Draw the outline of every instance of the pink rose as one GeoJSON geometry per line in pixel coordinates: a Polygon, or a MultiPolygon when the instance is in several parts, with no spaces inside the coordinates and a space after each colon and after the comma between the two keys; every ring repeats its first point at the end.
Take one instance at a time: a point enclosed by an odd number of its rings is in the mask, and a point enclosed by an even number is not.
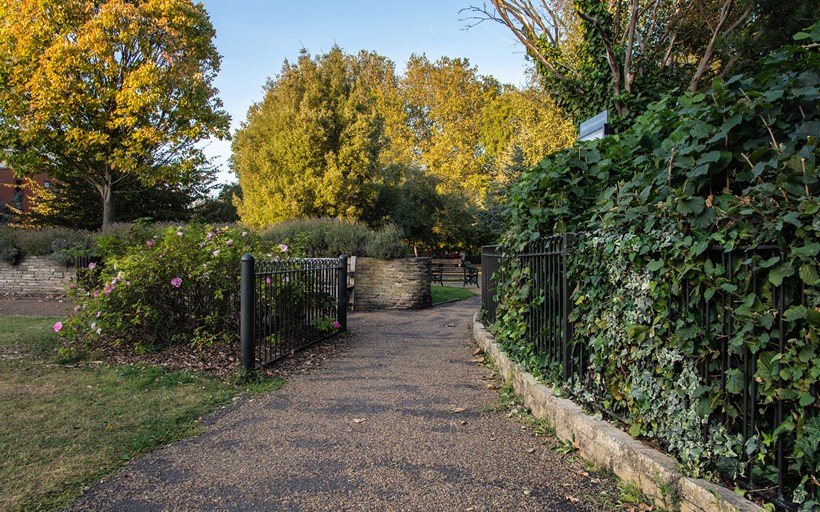
{"type": "Polygon", "coordinates": [[[151,239],[151,240],[146,241],[146,246],[150,247],[154,245],[155,245],[155,241],[151,239]]]}
{"type": "Polygon", "coordinates": [[[179,288],[180,287],[182,283],[182,279],[178,277],[176,277],[171,280],[172,287],[173,286],[177,288],[179,288]]]}
{"type": "Polygon", "coordinates": [[[288,246],[285,244],[280,244],[279,247],[280,251],[284,253],[285,252],[288,250],[288,246]]]}
{"type": "Polygon", "coordinates": [[[341,329],[341,325],[338,321],[334,321],[333,326],[335,330],[341,329]]]}
{"type": "Polygon", "coordinates": [[[58,322],[55,323],[53,327],[54,331],[58,333],[62,329],[63,325],[62,323],[58,321],[58,322]]]}

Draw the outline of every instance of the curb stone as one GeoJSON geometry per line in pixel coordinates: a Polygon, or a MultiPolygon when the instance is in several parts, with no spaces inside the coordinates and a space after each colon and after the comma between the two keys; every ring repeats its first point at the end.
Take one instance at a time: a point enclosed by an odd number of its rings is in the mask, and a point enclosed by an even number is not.
{"type": "Polygon", "coordinates": [[[657,505],[683,512],[763,512],[764,509],[729,490],[705,480],[685,477],[679,469],[679,464],[670,457],[633,438],[621,430],[602,420],[597,420],[583,412],[581,408],[570,400],[556,396],[549,388],[537,382],[533,376],[512,363],[480,321],[477,312],[473,320],[473,336],[479,347],[492,358],[502,379],[510,384],[535,417],[547,420],[561,439],[572,439],[581,456],[604,466],[623,480],[637,484],[643,492],[655,499],[657,505]]]}

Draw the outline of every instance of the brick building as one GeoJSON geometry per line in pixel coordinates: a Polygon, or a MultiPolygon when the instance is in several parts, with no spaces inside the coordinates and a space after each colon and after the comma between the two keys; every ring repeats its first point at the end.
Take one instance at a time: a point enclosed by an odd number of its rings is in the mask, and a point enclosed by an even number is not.
{"type": "MultiPolygon", "coordinates": [[[[0,162],[0,217],[7,213],[6,206],[7,205],[20,210],[24,213],[30,210],[34,196],[34,192],[24,184],[27,182],[23,178],[15,176],[13,170],[8,167],[2,162],[0,162]]],[[[44,172],[33,177],[33,180],[42,187],[49,187],[49,178],[44,172]]],[[[1,223],[4,219],[0,218],[1,223]]]]}

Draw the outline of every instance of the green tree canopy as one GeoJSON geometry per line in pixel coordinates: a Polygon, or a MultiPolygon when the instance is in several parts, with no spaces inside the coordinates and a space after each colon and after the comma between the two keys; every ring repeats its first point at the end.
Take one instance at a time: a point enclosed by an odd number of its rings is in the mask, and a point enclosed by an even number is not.
{"type": "Polygon", "coordinates": [[[137,184],[141,187],[162,184],[188,186],[201,179],[206,159],[195,143],[210,137],[227,138],[229,117],[222,109],[213,84],[221,60],[212,42],[215,32],[203,5],[189,0],[22,0],[0,4],[0,143],[7,151],[6,159],[18,172],[29,174],[44,172],[59,180],[83,179],[99,193],[103,206],[103,225],[115,221],[115,190],[137,184]]]}
{"type": "Polygon", "coordinates": [[[291,219],[309,217],[329,217],[373,221],[382,215],[375,208],[380,180],[380,149],[383,144],[383,122],[377,108],[375,85],[383,79],[389,82],[393,67],[384,59],[366,52],[353,56],[344,54],[340,48],[336,47],[326,54],[313,58],[304,50],[295,64],[285,63],[280,74],[265,85],[265,98],[251,107],[247,120],[237,132],[233,145],[233,165],[245,196],[237,202],[238,211],[244,222],[258,226],[291,219]]]}

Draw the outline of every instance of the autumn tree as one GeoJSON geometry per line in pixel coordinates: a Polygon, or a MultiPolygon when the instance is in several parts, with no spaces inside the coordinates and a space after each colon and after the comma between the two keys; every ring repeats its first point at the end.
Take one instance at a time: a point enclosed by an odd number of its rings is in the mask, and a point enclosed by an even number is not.
{"type": "Polygon", "coordinates": [[[413,55],[408,61],[406,71],[400,82],[401,93],[407,118],[409,139],[404,142],[409,146],[413,163],[439,179],[439,192],[464,193],[471,202],[480,203],[489,183],[488,158],[481,144],[482,114],[498,93],[501,85],[493,79],[479,75],[466,59],[443,57],[433,63],[423,55],[413,55]]]}
{"type": "Polygon", "coordinates": [[[233,165],[244,195],[236,204],[243,221],[258,226],[289,219],[309,217],[328,217],[363,220],[373,224],[382,213],[376,210],[381,172],[380,149],[383,144],[383,123],[377,108],[374,86],[382,80],[388,81],[392,70],[385,60],[367,52],[354,56],[344,54],[340,48],[335,47],[327,53],[313,58],[304,50],[294,65],[286,61],[279,75],[266,83],[264,100],[251,107],[246,121],[236,134],[233,144],[233,165]]]}
{"type": "Polygon", "coordinates": [[[128,187],[191,186],[207,173],[206,159],[196,143],[208,137],[227,138],[229,117],[222,109],[213,83],[221,61],[213,43],[215,32],[203,5],[189,0],[19,0],[0,4],[0,144],[6,151],[6,159],[18,172],[29,174],[44,172],[59,180],[83,180],[101,196],[103,225],[115,221],[115,193],[128,187]]]}

